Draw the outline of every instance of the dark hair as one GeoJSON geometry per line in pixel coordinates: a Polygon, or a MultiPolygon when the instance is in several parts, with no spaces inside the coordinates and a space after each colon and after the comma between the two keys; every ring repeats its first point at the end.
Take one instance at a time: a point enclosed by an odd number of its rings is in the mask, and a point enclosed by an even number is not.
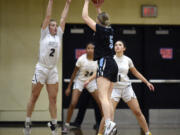
{"type": "Polygon", "coordinates": [[[103,13],[98,14],[97,18],[102,25],[108,26],[110,24],[109,21],[109,15],[105,12],[101,12],[103,13]]]}
{"type": "Polygon", "coordinates": [[[86,45],[86,50],[88,46],[90,44],[94,46],[94,43],[92,42],[88,42],[86,45]]]}
{"type": "Polygon", "coordinates": [[[126,49],[127,47],[125,41],[119,40],[118,39],[115,43],[116,45],[116,42],[122,42],[122,43],[126,49]]]}

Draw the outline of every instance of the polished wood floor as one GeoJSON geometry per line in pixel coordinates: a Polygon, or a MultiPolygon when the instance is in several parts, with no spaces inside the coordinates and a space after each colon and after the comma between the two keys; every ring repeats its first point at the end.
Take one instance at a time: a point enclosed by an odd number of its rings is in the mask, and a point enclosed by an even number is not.
{"type": "MultiPolygon", "coordinates": [[[[180,135],[180,129],[178,128],[169,128],[165,127],[167,128],[157,128],[151,129],[152,134],[155,135],[180,135]]],[[[91,128],[84,128],[80,129],[71,129],[69,134],[66,135],[96,135],[96,131],[91,128]]],[[[14,128],[10,127],[12,128],[0,128],[0,135],[23,135],[23,128],[14,128]]],[[[139,128],[130,128],[126,127],[128,128],[122,128],[118,129],[118,135],[141,135],[141,132],[139,128]]],[[[32,130],[31,135],[51,135],[49,128],[43,127],[34,127],[36,128],[32,128],[32,130]]],[[[63,135],[61,133],[61,128],[59,128],[58,131],[59,131],[59,135],[63,135]]]]}

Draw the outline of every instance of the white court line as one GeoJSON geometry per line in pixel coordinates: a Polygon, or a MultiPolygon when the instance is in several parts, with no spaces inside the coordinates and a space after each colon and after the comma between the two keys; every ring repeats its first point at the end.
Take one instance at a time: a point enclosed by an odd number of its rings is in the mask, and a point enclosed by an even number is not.
{"type": "MultiPolygon", "coordinates": [[[[149,81],[152,83],[180,83],[180,80],[170,79],[150,79],[149,81]]],[[[131,79],[129,80],[133,83],[142,83],[142,81],[138,79],[131,79]]],[[[70,82],[70,79],[66,79],[68,78],[64,79],[65,84],[66,83],[70,82]]]]}

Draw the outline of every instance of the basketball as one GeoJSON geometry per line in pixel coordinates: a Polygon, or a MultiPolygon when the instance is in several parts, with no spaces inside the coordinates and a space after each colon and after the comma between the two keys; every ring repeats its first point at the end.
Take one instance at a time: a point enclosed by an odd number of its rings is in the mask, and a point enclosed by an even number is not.
{"type": "Polygon", "coordinates": [[[91,1],[95,4],[99,3],[103,3],[105,1],[103,0],[93,0],[91,1]]]}
{"type": "Polygon", "coordinates": [[[96,4],[98,3],[98,0],[92,0],[93,3],[96,4]]]}

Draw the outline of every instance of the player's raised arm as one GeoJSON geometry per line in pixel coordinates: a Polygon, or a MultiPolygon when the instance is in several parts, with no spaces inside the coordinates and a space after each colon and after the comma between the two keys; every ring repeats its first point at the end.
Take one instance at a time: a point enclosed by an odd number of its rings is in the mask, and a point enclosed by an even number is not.
{"type": "Polygon", "coordinates": [[[51,17],[52,10],[53,0],[49,0],[46,12],[46,15],[42,25],[42,29],[45,29],[49,24],[51,17]]]}
{"type": "Polygon", "coordinates": [[[62,30],[63,31],[64,31],[65,25],[66,20],[69,9],[69,5],[70,7],[71,0],[66,0],[66,3],[61,15],[60,22],[60,26],[62,30]]]}
{"type": "Polygon", "coordinates": [[[96,10],[98,14],[102,13],[102,12],[101,8],[100,8],[102,4],[104,1],[105,0],[98,0],[97,3],[92,1],[96,8],[96,10]]]}
{"type": "Polygon", "coordinates": [[[90,16],[89,18],[88,12],[89,4],[90,0],[85,0],[85,1],[82,13],[82,17],[86,24],[94,31],[96,31],[96,23],[90,16]]]}

